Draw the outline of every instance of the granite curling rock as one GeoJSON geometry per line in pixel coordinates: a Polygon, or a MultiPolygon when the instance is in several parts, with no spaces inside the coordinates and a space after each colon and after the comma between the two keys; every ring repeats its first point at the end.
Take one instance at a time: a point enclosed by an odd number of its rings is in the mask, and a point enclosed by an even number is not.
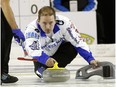
{"type": "Polygon", "coordinates": [[[64,82],[70,79],[70,71],[64,68],[62,68],[58,67],[58,63],[56,61],[53,68],[47,68],[43,73],[43,80],[46,82],[64,82]]]}

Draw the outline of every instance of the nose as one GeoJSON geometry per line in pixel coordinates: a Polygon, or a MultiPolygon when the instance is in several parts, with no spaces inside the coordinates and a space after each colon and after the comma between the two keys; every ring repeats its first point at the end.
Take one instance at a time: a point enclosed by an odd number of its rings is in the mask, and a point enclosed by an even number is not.
{"type": "Polygon", "coordinates": [[[48,29],[50,29],[50,25],[48,23],[46,26],[46,29],[50,30],[48,29]]]}

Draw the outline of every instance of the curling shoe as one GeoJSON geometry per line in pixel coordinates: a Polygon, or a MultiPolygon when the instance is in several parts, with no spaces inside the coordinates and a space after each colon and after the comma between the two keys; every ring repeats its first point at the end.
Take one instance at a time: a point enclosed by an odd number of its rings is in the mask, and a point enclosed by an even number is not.
{"type": "Polygon", "coordinates": [[[39,67],[37,71],[35,72],[36,74],[39,78],[43,78],[42,73],[43,75],[43,72],[46,68],[42,66],[43,67],[39,67]]]}
{"type": "Polygon", "coordinates": [[[1,79],[2,83],[13,83],[18,81],[18,78],[10,75],[8,74],[2,74],[2,75],[1,79]]]}

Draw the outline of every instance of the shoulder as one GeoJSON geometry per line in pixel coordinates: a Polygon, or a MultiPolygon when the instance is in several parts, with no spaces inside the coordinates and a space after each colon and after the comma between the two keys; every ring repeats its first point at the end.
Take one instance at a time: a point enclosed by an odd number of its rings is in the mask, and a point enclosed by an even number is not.
{"type": "Polygon", "coordinates": [[[32,31],[35,29],[37,29],[37,24],[36,23],[37,19],[34,20],[27,25],[25,31],[25,32],[32,31]]]}
{"type": "Polygon", "coordinates": [[[25,33],[30,32],[34,32],[39,33],[39,31],[37,25],[37,21],[36,23],[37,19],[36,19],[30,23],[26,26],[25,33]]]}
{"type": "Polygon", "coordinates": [[[65,33],[67,29],[71,27],[72,22],[71,21],[68,17],[61,15],[57,15],[56,18],[56,23],[62,33],[65,33]]]}
{"type": "Polygon", "coordinates": [[[69,24],[70,23],[70,19],[68,17],[61,15],[57,14],[56,17],[56,22],[58,26],[66,27],[68,23],[69,24]]]}
{"type": "Polygon", "coordinates": [[[36,20],[33,21],[27,25],[26,29],[24,34],[26,39],[30,38],[34,38],[38,39],[40,34],[40,32],[38,28],[37,27],[36,20]]]}
{"type": "Polygon", "coordinates": [[[37,19],[34,20],[27,25],[26,28],[26,29],[31,28],[31,29],[36,28],[37,28],[37,24],[36,23],[37,19]]]}
{"type": "Polygon", "coordinates": [[[65,22],[69,21],[70,19],[67,17],[66,16],[57,14],[56,16],[56,20],[61,20],[65,22]]]}

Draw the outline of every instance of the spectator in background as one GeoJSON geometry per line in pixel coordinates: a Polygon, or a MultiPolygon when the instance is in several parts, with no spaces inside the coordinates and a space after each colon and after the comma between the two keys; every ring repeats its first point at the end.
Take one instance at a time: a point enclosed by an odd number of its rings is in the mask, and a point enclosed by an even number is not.
{"type": "Polygon", "coordinates": [[[1,37],[2,41],[1,48],[2,48],[1,51],[1,82],[6,83],[10,83],[17,82],[18,80],[18,78],[10,75],[8,74],[9,72],[9,65],[8,65],[10,57],[10,52],[12,40],[13,35],[15,39],[15,40],[20,43],[20,38],[23,42],[25,40],[24,36],[20,29],[18,27],[15,20],[14,15],[10,6],[10,1],[8,0],[1,0],[2,3],[0,3],[1,5],[1,9],[2,7],[1,12],[1,26],[2,24],[1,29],[1,35],[2,39],[1,37]]]}
{"type": "MultiPolygon", "coordinates": [[[[95,11],[97,8],[97,1],[95,0],[77,0],[77,6],[78,11],[95,11]]],[[[59,10],[60,11],[70,11],[70,1],[72,0],[53,0],[53,7],[59,10]]],[[[76,0],[75,0],[75,1],[76,1],[76,0]]]]}

